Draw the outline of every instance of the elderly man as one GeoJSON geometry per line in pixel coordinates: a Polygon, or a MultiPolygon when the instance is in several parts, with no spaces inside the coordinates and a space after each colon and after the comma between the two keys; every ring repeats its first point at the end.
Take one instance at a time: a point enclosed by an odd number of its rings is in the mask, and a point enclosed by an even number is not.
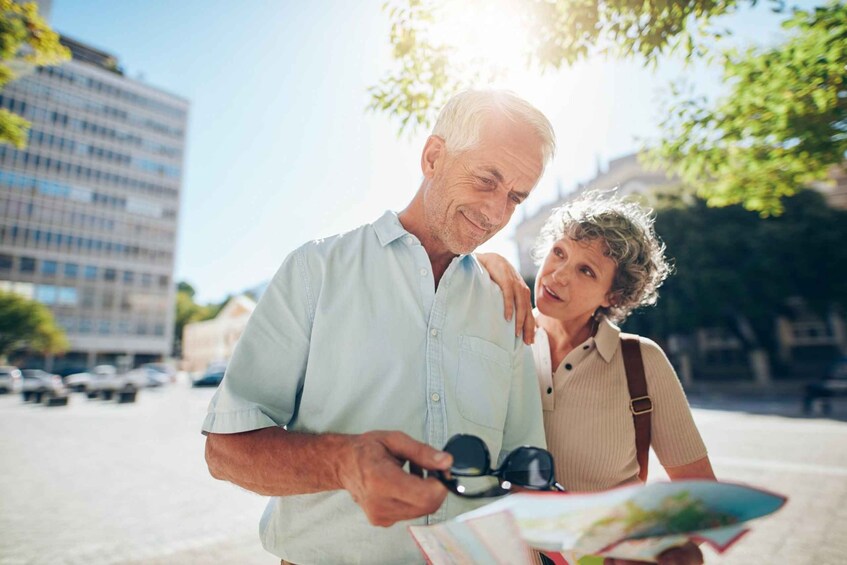
{"type": "Polygon", "coordinates": [[[501,229],[534,188],[555,148],[551,123],[535,108],[512,94],[500,91],[467,91],[452,98],[441,113],[420,157],[423,179],[411,203],[401,213],[387,212],[373,223],[344,234],[306,244],[287,257],[251,317],[203,425],[210,474],[271,498],[260,525],[264,548],[291,563],[408,563],[422,560],[406,527],[440,522],[472,508],[461,498],[450,496],[440,482],[404,471],[405,464],[431,470],[449,470],[451,457],[439,450],[454,433],[469,433],[481,437],[499,458],[522,444],[545,446],[538,390],[530,355],[502,314],[502,295],[470,252],[501,229]]]}

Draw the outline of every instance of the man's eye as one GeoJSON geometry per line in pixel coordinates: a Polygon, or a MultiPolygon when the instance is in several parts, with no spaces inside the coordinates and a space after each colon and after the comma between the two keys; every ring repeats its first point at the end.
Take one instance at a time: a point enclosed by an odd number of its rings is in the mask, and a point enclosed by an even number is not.
{"type": "Polygon", "coordinates": [[[521,198],[516,195],[511,195],[511,200],[516,204],[521,204],[521,198]]]}
{"type": "Polygon", "coordinates": [[[487,186],[492,186],[496,184],[494,180],[489,178],[483,177],[478,177],[481,182],[487,186]]]}

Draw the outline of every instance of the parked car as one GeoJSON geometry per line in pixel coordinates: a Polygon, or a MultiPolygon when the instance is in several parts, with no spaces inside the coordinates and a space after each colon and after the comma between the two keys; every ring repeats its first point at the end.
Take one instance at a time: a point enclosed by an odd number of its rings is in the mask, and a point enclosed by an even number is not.
{"type": "Polygon", "coordinates": [[[149,387],[151,388],[160,387],[171,382],[171,378],[165,373],[146,365],[144,365],[130,371],[124,376],[126,380],[140,387],[149,387]]]}
{"type": "Polygon", "coordinates": [[[86,393],[89,398],[99,397],[108,401],[116,396],[120,402],[134,402],[137,391],[149,384],[146,374],[132,371],[120,374],[114,366],[108,365],[98,365],[90,372],[91,380],[86,387],[86,393]]]}
{"type": "Polygon", "coordinates": [[[21,371],[22,382],[21,387],[22,396],[24,401],[34,400],[36,402],[46,401],[50,405],[67,405],[67,391],[59,376],[36,369],[25,369],[21,371]]]}
{"type": "Polygon", "coordinates": [[[813,406],[816,400],[820,399],[823,414],[827,414],[831,413],[831,398],[847,396],[847,355],[837,360],[832,366],[824,378],[817,382],[806,384],[803,405],[804,413],[808,414],[812,412],[813,406]]]}
{"type": "Polygon", "coordinates": [[[217,387],[221,382],[225,373],[225,369],[217,367],[208,369],[202,376],[193,381],[192,386],[195,387],[217,387]]]}
{"type": "Polygon", "coordinates": [[[176,379],[177,371],[173,366],[166,363],[145,363],[140,366],[140,368],[149,368],[154,370],[167,376],[169,381],[173,383],[176,379]]]}
{"type": "Polygon", "coordinates": [[[21,372],[17,367],[11,366],[0,366],[0,392],[4,393],[15,392],[19,391],[21,386],[21,372]]]}

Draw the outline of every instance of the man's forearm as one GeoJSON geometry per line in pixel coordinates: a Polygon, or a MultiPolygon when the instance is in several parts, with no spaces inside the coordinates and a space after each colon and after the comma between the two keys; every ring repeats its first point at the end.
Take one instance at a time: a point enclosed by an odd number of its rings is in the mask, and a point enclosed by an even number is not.
{"type": "Polygon", "coordinates": [[[340,479],[340,461],[348,450],[351,437],[338,434],[315,435],[289,432],[281,428],[267,428],[259,430],[234,434],[208,434],[205,451],[207,464],[213,477],[231,482],[256,493],[268,496],[284,496],[319,492],[344,488],[340,479]]]}

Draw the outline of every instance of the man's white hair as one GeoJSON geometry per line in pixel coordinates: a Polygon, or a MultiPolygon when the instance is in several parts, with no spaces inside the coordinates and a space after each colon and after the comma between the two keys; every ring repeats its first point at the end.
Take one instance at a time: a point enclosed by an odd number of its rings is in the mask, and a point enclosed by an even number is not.
{"type": "Polygon", "coordinates": [[[442,109],[431,133],[444,139],[447,150],[452,153],[457,153],[472,149],[479,144],[481,127],[493,112],[498,112],[515,122],[525,124],[533,129],[541,140],[544,165],[546,166],[552,158],[555,151],[555,136],[552,125],[543,113],[526,101],[509,91],[503,90],[467,90],[454,95],[442,109]]]}

